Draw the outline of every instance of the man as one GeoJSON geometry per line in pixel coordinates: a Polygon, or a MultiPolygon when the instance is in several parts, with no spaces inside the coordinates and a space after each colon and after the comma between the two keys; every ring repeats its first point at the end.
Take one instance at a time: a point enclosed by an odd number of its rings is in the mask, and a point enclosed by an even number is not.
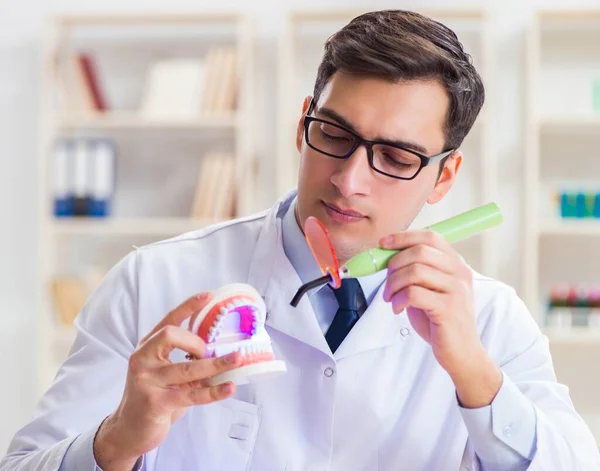
{"type": "Polygon", "coordinates": [[[75,322],[78,334],[69,358],[39,406],[36,418],[18,433],[0,470],[134,470],[327,470],[600,470],[600,458],[592,435],[574,409],[566,388],[556,382],[546,341],[511,288],[472,271],[450,245],[430,231],[404,231],[426,203],[434,204],[448,194],[463,160],[459,148],[485,100],[482,82],[452,30],[427,18],[405,11],[382,11],[360,16],[328,40],[312,97],[305,98],[296,136],[301,159],[298,189],[263,214],[210,228],[134,251],[112,270],[75,322]],[[232,384],[210,387],[206,378],[240,365],[237,352],[220,359],[203,358],[205,344],[185,328],[185,323],[207,303],[214,289],[235,281],[253,285],[264,298],[268,311],[267,327],[278,359],[285,360],[288,372],[278,377],[235,388],[232,384]],[[363,249],[378,246],[401,249],[385,271],[346,284],[335,292],[325,285],[293,308],[289,303],[298,286],[319,274],[302,234],[303,221],[314,215],[324,223],[342,262],[363,249]],[[184,361],[186,352],[198,359],[184,361]]]}

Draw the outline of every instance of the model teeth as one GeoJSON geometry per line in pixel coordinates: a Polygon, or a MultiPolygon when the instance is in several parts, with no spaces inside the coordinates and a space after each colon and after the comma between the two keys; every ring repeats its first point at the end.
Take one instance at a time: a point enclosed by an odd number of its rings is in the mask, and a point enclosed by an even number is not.
{"type": "Polygon", "coordinates": [[[264,353],[273,353],[272,347],[270,342],[261,342],[259,343],[249,343],[244,345],[240,345],[237,349],[243,356],[251,354],[264,353]]]}
{"type": "MultiPolygon", "coordinates": [[[[254,319],[252,320],[250,332],[252,336],[261,333],[264,319],[264,313],[260,310],[259,306],[255,305],[252,300],[242,296],[237,298],[230,298],[228,303],[220,307],[218,313],[214,318],[213,325],[209,327],[207,335],[208,342],[218,342],[217,338],[219,335],[226,316],[235,311],[241,307],[247,307],[251,309],[253,313],[254,319]]],[[[273,353],[272,349],[269,341],[265,342],[258,339],[254,341],[244,341],[245,345],[236,347],[232,345],[233,351],[237,350],[243,355],[266,353],[264,352],[273,353]]]]}

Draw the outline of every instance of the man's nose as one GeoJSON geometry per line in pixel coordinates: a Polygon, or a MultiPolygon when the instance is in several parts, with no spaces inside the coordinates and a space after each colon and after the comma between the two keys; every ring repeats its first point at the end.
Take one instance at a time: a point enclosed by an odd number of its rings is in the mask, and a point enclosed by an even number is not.
{"type": "Polygon", "coordinates": [[[368,194],[370,191],[372,177],[372,169],[370,168],[367,149],[364,145],[359,145],[351,155],[345,159],[340,159],[339,165],[336,171],[331,177],[331,181],[338,189],[343,197],[347,198],[355,194],[368,194]]]}

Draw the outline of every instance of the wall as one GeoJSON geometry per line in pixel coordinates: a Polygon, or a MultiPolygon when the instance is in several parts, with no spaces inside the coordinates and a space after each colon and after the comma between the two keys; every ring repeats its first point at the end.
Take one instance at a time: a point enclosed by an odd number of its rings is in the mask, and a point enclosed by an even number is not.
{"type": "MultiPolygon", "coordinates": [[[[4,451],[15,430],[27,420],[34,404],[33,333],[35,328],[31,285],[35,279],[36,203],[37,193],[35,185],[37,140],[38,66],[42,21],[47,14],[92,11],[116,11],[131,12],[195,10],[214,7],[190,0],[151,0],[139,1],[107,0],[86,3],[74,0],[24,0],[18,1],[0,0],[0,213],[3,222],[0,234],[0,371],[4,386],[0,391],[0,449],[4,451]]],[[[496,122],[501,193],[498,200],[509,216],[501,230],[504,249],[501,254],[501,278],[520,288],[519,262],[522,255],[519,243],[521,220],[523,138],[524,40],[532,9],[542,6],[575,7],[570,1],[489,0],[480,2],[461,3],[460,6],[487,6],[493,13],[494,50],[499,77],[496,81],[498,89],[490,91],[498,107],[492,119],[496,122]]],[[[287,9],[316,6],[362,7],[371,2],[310,0],[288,2],[261,0],[246,2],[239,0],[220,0],[219,9],[238,9],[250,11],[258,23],[257,70],[263,71],[257,82],[257,112],[273,130],[276,123],[276,104],[271,91],[275,89],[276,41],[281,17],[287,9]]],[[[274,159],[275,137],[266,125],[258,136],[258,151],[268,160],[274,159]]],[[[447,7],[449,2],[421,0],[418,5],[447,7]]],[[[600,7],[600,2],[590,0],[577,4],[600,7]]],[[[403,2],[385,2],[377,5],[399,7],[403,2]]],[[[262,175],[266,183],[274,173],[268,171],[262,175]]],[[[269,204],[273,196],[264,194],[264,205],[269,204]]]]}

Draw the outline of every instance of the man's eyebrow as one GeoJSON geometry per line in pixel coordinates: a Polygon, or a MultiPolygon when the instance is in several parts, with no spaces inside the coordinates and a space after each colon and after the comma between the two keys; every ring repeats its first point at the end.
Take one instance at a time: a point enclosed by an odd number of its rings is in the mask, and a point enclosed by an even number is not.
{"type": "MultiPolygon", "coordinates": [[[[348,120],[333,110],[325,107],[321,108],[316,108],[315,106],[317,112],[333,120],[354,133],[358,134],[353,124],[348,120]]],[[[425,147],[414,142],[402,140],[392,140],[377,137],[374,141],[376,141],[402,147],[422,154],[427,155],[427,151],[425,147]]]]}

